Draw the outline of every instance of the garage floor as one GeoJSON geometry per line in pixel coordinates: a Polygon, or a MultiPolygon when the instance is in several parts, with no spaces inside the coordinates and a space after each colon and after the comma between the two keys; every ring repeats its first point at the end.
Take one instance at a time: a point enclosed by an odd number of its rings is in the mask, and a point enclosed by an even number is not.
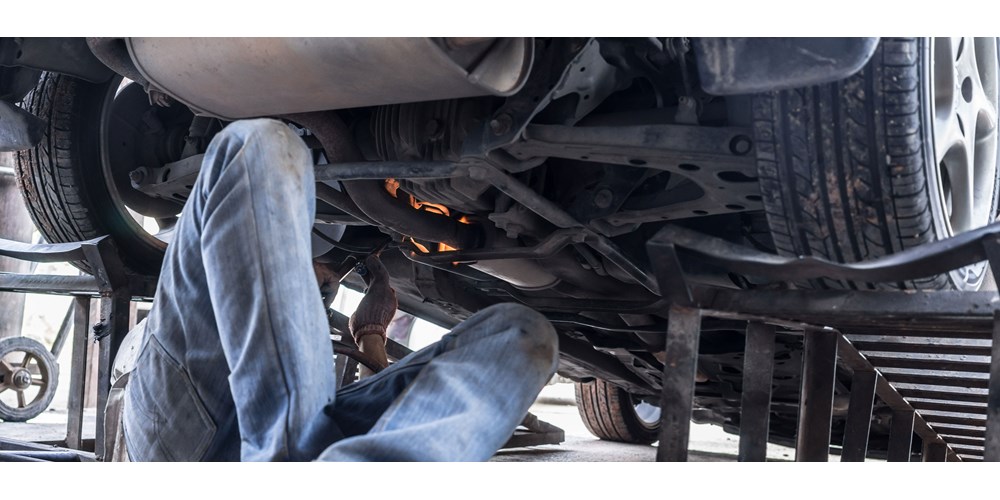
{"type": "MultiPolygon", "coordinates": [[[[491,461],[514,462],[647,462],[655,460],[656,447],[607,442],[596,439],[589,433],[578,415],[575,405],[572,384],[560,383],[546,387],[531,411],[542,420],[562,428],[566,434],[566,441],[558,445],[549,445],[500,451],[491,461]]],[[[690,460],[694,462],[735,462],[738,446],[737,437],[726,433],[716,426],[693,424],[691,432],[690,460]]],[[[0,423],[0,437],[32,441],[56,441],[64,438],[66,411],[58,408],[47,411],[29,423],[0,423]]],[[[768,458],[775,461],[790,460],[794,459],[794,449],[769,444],[768,458]]],[[[85,415],[84,438],[93,438],[95,412],[91,410],[85,415]]]]}

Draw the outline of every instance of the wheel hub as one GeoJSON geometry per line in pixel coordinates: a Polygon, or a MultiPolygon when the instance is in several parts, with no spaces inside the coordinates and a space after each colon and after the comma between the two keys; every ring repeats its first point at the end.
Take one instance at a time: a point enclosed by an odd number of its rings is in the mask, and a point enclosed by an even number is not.
{"type": "Polygon", "coordinates": [[[22,391],[28,388],[32,382],[32,375],[28,370],[20,369],[15,371],[11,378],[12,385],[15,390],[22,391]]]}

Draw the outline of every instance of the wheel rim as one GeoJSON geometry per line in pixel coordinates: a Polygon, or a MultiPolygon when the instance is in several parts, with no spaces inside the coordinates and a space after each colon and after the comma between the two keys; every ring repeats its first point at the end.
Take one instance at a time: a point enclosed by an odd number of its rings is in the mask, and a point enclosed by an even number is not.
{"type": "Polygon", "coordinates": [[[40,404],[43,400],[51,380],[51,374],[44,361],[34,354],[24,350],[15,349],[7,352],[0,352],[0,404],[24,413],[34,412],[36,405],[40,404]]]}
{"type": "MultiPolygon", "coordinates": [[[[998,147],[998,72],[997,42],[995,38],[958,37],[954,38],[934,38],[931,45],[932,69],[931,102],[934,130],[934,152],[937,168],[933,169],[937,200],[941,215],[939,222],[946,236],[952,236],[993,222],[996,206],[998,147]]],[[[982,281],[984,266],[980,265],[957,272],[957,278],[965,288],[978,288],[982,281]]]]}
{"type": "Polygon", "coordinates": [[[992,216],[991,212],[997,169],[997,46],[994,38],[939,38],[934,40],[934,79],[935,155],[941,181],[938,185],[938,193],[947,217],[946,227],[950,236],[990,223],[992,216]]]}
{"type": "Polygon", "coordinates": [[[178,142],[183,142],[186,128],[190,123],[190,112],[176,103],[173,108],[157,108],[150,104],[145,92],[139,85],[127,80],[117,79],[109,87],[101,114],[101,167],[112,204],[125,224],[148,245],[163,250],[172,238],[174,226],[181,212],[182,204],[149,197],[132,187],[129,173],[139,167],[156,168],[167,162],[179,159],[180,153],[178,142]],[[166,129],[160,140],[149,138],[149,114],[159,118],[166,129]]]}
{"type": "Polygon", "coordinates": [[[657,406],[641,401],[636,400],[635,398],[630,396],[635,414],[639,421],[646,427],[651,429],[655,428],[659,425],[661,414],[661,409],[657,406]]]}

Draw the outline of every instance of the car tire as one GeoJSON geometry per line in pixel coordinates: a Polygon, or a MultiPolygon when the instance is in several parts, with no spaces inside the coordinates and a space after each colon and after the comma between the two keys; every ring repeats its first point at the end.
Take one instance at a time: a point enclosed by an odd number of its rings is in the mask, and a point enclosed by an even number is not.
{"type": "MultiPolygon", "coordinates": [[[[838,262],[855,262],[881,257],[991,223],[996,217],[998,196],[997,99],[997,41],[991,38],[938,39],[883,38],[869,63],[858,73],[835,83],[753,96],[752,109],[761,195],[776,252],[791,256],[814,256],[838,262]]],[[[799,285],[830,289],[943,289],[976,290],[991,282],[985,262],[945,274],[894,283],[868,283],[820,279],[799,285]]]]}
{"type": "MultiPolygon", "coordinates": [[[[92,83],[56,73],[44,73],[34,90],[25,97],[20,105],[46,122],[45,136],[37,146],[18,153],[15,167],[19,186],[29,212],[42,236],[50,243],[76,242],[109,235],[115,243],[123,262],[131,271],[143,274],[154,274],[159,272],[167,242],[145,231],[122,201],[121,190],[128,189],[131,199],[144,196],[131,188],[127,170],[138,167],[120,163],[110,168],[108,157],[108,130],[106,124],[113,118],[108,104],[121,95],[121,78],[116,78],[104,83],[92,83]]],[[[140,151],[139,145],[117,139],[115,146],[140,151]]],[[[145,94],[137,88],[133,100],[149,107],[145,94]]],[[[73,262],[75,266],[87,272],[92,272],[87,262],[73,262]]],[[[148,204],[163,203],[150,199],[148,204]]]]}
{"type": "Polygon", "coordinates": [[[575,392],[578,411],[587,429],[595,436],[603,440],[647,445],[657,441],[659,432],[659,409],[646,403],[641,403],[626,391],[601,379],[596,379],[590,382],[583,383],[579,382],[575,383],[575,392]]]}

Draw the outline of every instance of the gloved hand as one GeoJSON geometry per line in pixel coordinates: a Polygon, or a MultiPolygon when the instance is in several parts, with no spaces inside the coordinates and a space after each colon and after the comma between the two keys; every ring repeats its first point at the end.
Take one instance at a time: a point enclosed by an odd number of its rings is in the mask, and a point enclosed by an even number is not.
{"type": "Polygon", "coordinates": [[[377,256],[371,255],[364,260],[365,272],[362,276],[367,286],[364,297],[349,321],[349,327],[356,342],[360,345],[363,337],[370,335],[379,335],[383,346],[386,338],[386,330],[394,315],[398,306],[396,295],[389,283],[389,275],[377,256]]]}

